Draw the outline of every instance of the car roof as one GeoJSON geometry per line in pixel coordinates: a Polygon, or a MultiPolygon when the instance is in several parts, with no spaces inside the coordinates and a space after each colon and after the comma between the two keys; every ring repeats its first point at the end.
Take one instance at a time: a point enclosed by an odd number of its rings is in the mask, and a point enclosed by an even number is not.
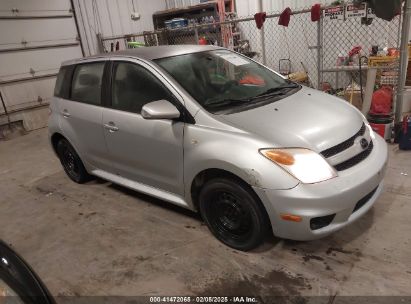
{"type": "Polygon", "coordinates": [[[112,57],[130,57],[139,58],[147,60],[153,60],[161,58],[171,57],[181,55],[206,51],[222,49],[224,48],[211,45],[163,45],[161,46],[142,47],[107,53],[66,61],[61,65],[68,65],[75,64],[83,62],[90,60],[99,59],[108,59],[112,57]]]}

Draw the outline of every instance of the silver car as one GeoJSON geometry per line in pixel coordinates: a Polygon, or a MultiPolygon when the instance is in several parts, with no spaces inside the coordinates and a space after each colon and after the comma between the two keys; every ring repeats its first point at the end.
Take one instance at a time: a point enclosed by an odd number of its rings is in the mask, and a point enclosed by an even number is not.
{"type": "Polygon", "coordinates": [[[86,182],[93,175],[189,209],[199,211],[210,230],[218,239],[227,245],[240,250],[249,250],[261,244],[270,228],[277,237],[296,240],[311,240],[325,236],[352,223],[370,209],[380,194],[387,160],[387,146],[384,140],[372,131],[363,114],[343,100],[291,82],[270,69],[242,55],[220,47],[183,45],[141,48],[64,62],[57,78],[54,97],[50,107],[49,131],[51,144],[68,176],[77,183],[86,182]]]}

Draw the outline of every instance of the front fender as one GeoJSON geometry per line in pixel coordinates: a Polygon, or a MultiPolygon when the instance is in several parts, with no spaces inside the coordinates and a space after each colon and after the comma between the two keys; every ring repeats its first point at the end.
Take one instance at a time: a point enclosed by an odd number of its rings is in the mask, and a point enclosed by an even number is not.
{"type": "Polygon", "coordinates": [[[191,197],[189,198],[191,191],[191,186],[194,179],[199,173],[207,169],[221,169],[229,172],[237,176],[249,184],[249,186],[270,189],[290,189],[298,185],[299,181],[259,153],[259,149],[272,146],[273,145],[255,138],[252,134],[230,130],[225,130],[196,125],[188,125],[185,132],[184,153],[184,171],[185,189],[186,197],[191,203],[191,197]]]}

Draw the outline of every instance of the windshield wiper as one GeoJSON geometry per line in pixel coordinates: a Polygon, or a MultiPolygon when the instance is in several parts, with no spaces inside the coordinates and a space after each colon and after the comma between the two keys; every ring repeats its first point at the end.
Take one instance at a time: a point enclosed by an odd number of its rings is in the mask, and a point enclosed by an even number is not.
{"type": "Polygon", "coordinates": [[[298,84],[290,83],[291,84],[284,85],[277,87],[271,88],[260,94],[255,97],[269,96],[276,95],[281,95],[285,94],[284,90],[287,89],[291,89],[298,88],[299,86],[298,84]]]}
{"type": "Polygon", "coordinates": [[[300,87],[298,84],[290,83],[277,87],[268,89],[268,90],[256,96],[248,98],[240,99],[236,99],[228,98],[220,100],[210,100],[203,105],[219,108],[222,107],[237,106],[241,106],[245,104],[247,104],[261,98],[276,95],[281,95],[285,94],[284,90],[288,89],[292,89],[300,87]]]}
{"type": "Polygon", "coordinates": [[[243,99],[227,99],[217,100],[213,102],[209,103],[205,103],[206,106],[219,107],[234,106],[245,105],[243,104],[248,103],[253,100],[250,98],[247,98],[243,99]]]}

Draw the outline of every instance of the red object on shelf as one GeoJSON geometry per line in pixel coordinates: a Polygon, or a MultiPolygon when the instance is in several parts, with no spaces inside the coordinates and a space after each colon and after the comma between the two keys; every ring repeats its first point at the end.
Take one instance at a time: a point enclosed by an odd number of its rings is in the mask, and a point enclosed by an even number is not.
{"type": "Polygon", "coordinates": [[[391,87],[387,86],[384,86],[374,92],[372,96],[372,99],[370,113],[373,114],[381,114],[386,115],[390,113],[391,113],[392,99],[393,95],[393,91],[391,87]]]}
{"type": "Polygon", "coordinates": [[[354,55],[359,54],[362,48],[361,46],[357,46],[353,48],[349,53],[349,57],[352,57],[354,55]]]}
{"type": "Polygon", "coordinates": [[[199,40],[199,45],[207,45],[207,40],[203,37],[202,36],[199,40]]]}
{"type": "Polygon", "coordinates": [[[388,56],[396,56],[396,57],[400,55],[400,51],[396,48],[389,48],[388,51],[388,56]]]}

